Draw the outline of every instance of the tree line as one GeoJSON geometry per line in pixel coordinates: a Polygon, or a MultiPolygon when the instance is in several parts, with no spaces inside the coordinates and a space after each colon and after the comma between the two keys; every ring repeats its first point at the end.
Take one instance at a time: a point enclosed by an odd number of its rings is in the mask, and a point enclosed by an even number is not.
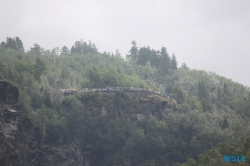
{"type": "MultiPolygon", "coordinates": [[[[201,163],[205,165],[212,165],[212,161],[221,162],[221,157],[213,158],[212,151],[220,155],[224,152],[219,150],[221,142],[233,142],[233,147],[241,146],[241,136],[248,136],[250,132],[250,103],[250,95],[249,88],[231,80],[213,73],[200,70],[190,69],[185,63],[178,67],[175,55],[170,58],[165,47],[160,50],[155,50],[148,47],[142,47],[138,48],[134,40],[125,60],[118,51],[115,55],[105,52],[101,53],[92,42],[76,41],[70,50],[66,46],[61,49],[57,48],[48,50],[36,43],[28,50],[24,51],[21,39],[17,37],[7,38],[0,46],[0,76],[16,86],[20,90],[19,106],[21,111],[31,117],[34,124],[38,127],[42,141],[47,140],[56,142],[60,140],[73,140],[77,138],[92,145],[91,154],[96,157],[93,165],[115,165],[127,157],[133,165],[142,164],[158,165],[180,163],[191,165],[201,163]],[[158,99],[145,100],[141,98],[129,98],[124,94],[117,94],[114,98],[97,93],[87,93],[65,97],[52,91],[58,89],[76,89],[102,87],[110,87],[130,87],[151,89],[170,96],[167,107],[163,109],[159,106],[149,107],[149,103],[154,103],[158,99]],[[96,114],[95,110],[89,109],[93,106],[101,107],[109,104],[114,106],[119,118],[110,118],[96,114]],[[145,121],[132,123],[123,118],[121,110],[126,108],[128,112],[134,107],[137,113],[147,117],[145,121]]],[[[249,159],[248,147],[241,152],[249,159]]],[[[232,144],[226,143],[223,148],[231,148],[232,144]]]]}

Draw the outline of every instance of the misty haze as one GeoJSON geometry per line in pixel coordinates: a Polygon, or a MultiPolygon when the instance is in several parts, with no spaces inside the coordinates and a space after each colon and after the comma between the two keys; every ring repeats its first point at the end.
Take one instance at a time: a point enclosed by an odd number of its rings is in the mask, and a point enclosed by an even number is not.
{"type": "Polygon", "coordinates": [[[36,0],[12,1],[0,0],[0,166],[32,166],[36,165],[47,166],[161,166],[215,166],[250,165],[250,64],[250,1],[245,0],[239,1],[228,0],[214,1],[183,0],[169,1],[127,1],[101,0],[44,1],[36,0]]]}

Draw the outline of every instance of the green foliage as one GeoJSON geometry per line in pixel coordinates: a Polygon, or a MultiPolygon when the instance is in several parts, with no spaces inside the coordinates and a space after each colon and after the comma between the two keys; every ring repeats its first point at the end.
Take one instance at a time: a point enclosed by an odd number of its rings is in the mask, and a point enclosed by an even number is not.
{"type": "Polygon", "coordinates": [[[199,80],[198,89],[199,97],[202,98],[209,100],[210,96],[209,97],[209,92],[207,82],[205,80],[201,80],[200,82],[199,80]]]}
{"type": "Polygon", "coordinates": [[[62,70],[62,75],[61,73],[62,79],[69,79],[70,77],[70,72],[65,66],[62,70]]]}
{"type": "Polygon", "coordinates": [[[33,65],[30,61],[20,60],[18,62],[17,60],[16,66],[16,70],[20,73],[26,71],[26,72],[30,72],[32,70],[33,66],[33,65]]]}
{"type": "Polygon", "coordinates": [[[4,76],[6,71],[6,66],[4,62],[3,62],[1,58],[0,59],[0,76],[4,76]]]}
{"type": "MultiPolygon", "coordinates": [[[[250,137],[248,136],[249,137],[244,137],[238,145],[234,143],[230,142],[223,142],[218,144],[218,146],[208,150],[203,154],[199,155],[198,163],[196,163],[196,161],[192,159],[188,159],[186,163],[180,164],[179,165],[181,166],[188,166],[190,165],[197,166],[195,165],[210,166],[218,165],[223,166],[240,165],[245,166],[243,165],[248,165],[250,160],[250,152],[249,154],[250,148],[249,144],[250,142],[250,137]],[[246,158],[247,159],[243,162],[234,162],[236,163],[230,162],[225,162],[223,156],[225,155],[229,156],[230,155],[244,155],[246,158]]],[[[175,165],[177,165],[179,164],[177,162],[175,165]]]]}
{"type": "Polygon", "coordinates": [[[178,104],[179,102],[180,104],[184,102],[185,97],[185,93],[183,89],[181,89],[183,88],[177,85],[175,85],[175,87],[173,89],[174,96],[176,99],[178,104]]]}
{"type": "Polygon", "coordinates": [[[162,75],[169,74],[169,70],[171,69],[171,60],[169,56],[165,47],[162,47],[161,49],[160,56],[161,54],[160,58],[161,57],[160,69],[160,73],[162,73],[162,75]]]}
{"type": "Polygon", "coordinates": [[[222,129],[228,128],[229,126],[227,119],[228,118],[224,118],[223,122],[221,128],[222,126],[222,129]]]}
{"type": "Polygon", "coordinates": [[[72,46],[71,50],[71,54],[75,53],[82,54],[93,53],[97,53],[97,49],[98,50],[93,42],[93,45],[91,41],[90,40],[88,45],[86,42],[85,42],[81,40],[82,41],[76,41],[74,45],[75,46],[72,46]]]}
{"type": "Polygon", "coordinates": [[[41,54],[41,50],[42,50],[40,46],[41,45],[39,45],[36,43],[35,42],[33,49],[32,47],[30,51],[33,53],[35,54],[33,55],[40,56],[41,54]]]}
{"type": "Polygon", "coordinates": [[[37,57],[36,60],[36,64],[35,64],[33,69],[34,71],[34,78],[38,81],[42,80],[40,79],[42,78],[40,78],[42,74],[45,70],[46,69],[45,64],[43,60],[41,58],[37,57]]]}
{"type": "Polygon", "coordinates": [[[18,102],[18,106],[19,104],[20,109],[24,111],[24,113],[30,116],[32,116],[32,111],[31,102],[29,96],[23,92],[24,91],[19,90],[20,96],[18,102]]]}
{"type": "Polygon", "coordinates": [[[89,71],[89,79],[91,83],[93,86],[94,87],[100,87],[98,86],[102,85],[102,80],[100,72],[98,68],[94,66],[92,66],[92,67],[89,71]]]}
{"type": "Polygon", "coordinates": [[[109,87],[112,86],[110,87],[115,87],[119,85],[118,82],[119,82],[118,79],[117,74],[115,71],[112,75],[111,72],[106,69],[105,68],[102,72],[101,76],[102,74],[103,84],[104,85],[105,85],[109,87]]]}
{"type": "Polygon", "coordinates": [[[150,65],[157,68],[157,73],[162,76],[169,75],[173,74],[172,73],[172,71],[177,70],[177,61],[175,56],[173,53],[172,60],[169,56],[167,52],[166,47],[162,47],[160,51],[158,50],[150,49],[150,47],[149,46],[145,47],[145,46],[138,49],[138,48],[135,41],[132,41],[132,46],[129,52],[130,54],[127,55],[127,59],[135,62],[139,65],[144,66],[148,63],[152,64],[150,65]]]}
{"type": "Polygon", "coordinates": [[[22,42],[20,38],[19,37],[15,37],[13,38],[7,37],[6,40],[6,42],[2,42],[0,46],[4,47],[5,48],[9,48],[14,49],[18,51],[24,51],[23,43],[22,42]]]}
{"type": "Polygon", "coordinates": [[[19,39],[15,38],[15,42],[10,38],[6,47],[6,42],[2,42],[0,48],[0,76],[12,83],[19,88],[20,95],[18,104],[21,111],[31,117],[33,122],[37,127],[42,140],[47,140],[52,142],[77,140],[82,142],[80,149],[89,151],[93,158],[93,162],[97,165],[123,165],[126,158],[134,165],[170,165],[178,161],[180,165],[223,165],[221,155],[226,152],[243,153],[249,158],[249,138],[244,138],[241,144],[237,144],[242,136],[247,136],[250,132],[250,103],[250,94],[247,87],[210,72],[189,69],[185,64],[178,69],[175,54],[170,58],[165,47],[160,50],[155,50],[148,47],[138,48],[134,40],[126,61],[122,58],[118,50],[115,55],[111,53],[98,53],[95,45],[90,42],[76,41],[70,53],[68,47],[63,47],[59,57],[59,47],[52,50],[46,50],[36,44],[26,53],[12,45],[19,39]],[[99,92],[87,92],[66,96],[59,93],[59,89],[106,88],[109,87],[130,87],[152,89],[168,95],[168,105],[163,109],[161,99],[141,98],[128,95],[123,92],[118,92],[107,94],[99,92]],[[144,120],[128,120],[142,115],[144,120]],[[232,141],[228,143],[220,143],[224,141],[232,141]]]}
{"type": "Polygon", "coordinates": [[[137,60],[138,56],[138,48],[135,41],[132,41],[132,45],[133,45],[130,50],[129,53],[131,53],[127,55],[127,59],[131,59],[135,61],[137,60]]]}
{"type": "Polygon", "coordinates": [[[137,64],[145,66],[145,65],[147,61],[151,61],[152,55],[152,51],[151,53],[150,47],[142,47],[144,48],[140,48],[138,57],[137,62],[137,64]]]}
{"type": "Polygon", "coordinates": [[[178,66],[177,59],[176,61],[176,57],[173,53],[171,61],[171,66],[173,70],[177,70],[178,66]]]}
{"type": "Polygon", "coordinates": [[[70,55],[70,50],[65,46],[62,47],[61,55],[70,55]]]}
{"type": "Polygon", "coordinates": [[[190,70],[190,69],[187,65],[186,63],[183,63],[181,67],[185,70],[190,70]]]}
{"type": "Polygon", "coordinates": [[[46,126],[48,119],[47,114],[47,110],[45,105],[42,105],[40,110],[39,108],[35,114],[35,123],[37,126],[42,140],[44,140],[47,135],[46,130],[46,126]]]}
{"type": "Polygon", "coordinates": [[[220,166],[226,165],[226,164],[223,159],[223,157],[217,149],[213,149],[206,151],[204,155],[200,155],[199,158],[199,163],[202,165],[207,166],[218,165],[222,165],[220,166]]]}

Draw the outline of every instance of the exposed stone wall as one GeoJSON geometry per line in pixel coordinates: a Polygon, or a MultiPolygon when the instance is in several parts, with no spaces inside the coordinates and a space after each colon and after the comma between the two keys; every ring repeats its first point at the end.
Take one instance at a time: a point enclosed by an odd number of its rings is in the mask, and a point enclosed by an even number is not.
{"type": "Polygon", "coordinates": [[[0,81],[0,102],[2,102],[8,104],[12,104],[12,105],[17,103],[18,101],[19,93],[18,89],[9,83],[5,81],[0,81]]]}

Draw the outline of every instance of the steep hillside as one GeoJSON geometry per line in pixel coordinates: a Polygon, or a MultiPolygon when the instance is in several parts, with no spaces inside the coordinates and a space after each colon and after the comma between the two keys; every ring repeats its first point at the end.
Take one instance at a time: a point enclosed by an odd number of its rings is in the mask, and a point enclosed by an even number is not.
{"type": "MultiPolygon", "coordinates": [[[[133,134],[137,135],[140,131],[136,128],[142,125],[148,121],[152,120],[152,113],[156,115],[161,114],[166,105],[166,100],[158,96],[144,96],[139,98],[130,94],[130,96],[126,95],[122,92],[117,92],[114,94],[101,94],[97,92],[91,93],[82,93],[75,97],[71,96],[65,97],[62,103],[65,110],[67,124],[59,126],[59,123],[63,123],[63,119],[57,119],[58,123],[56,125],[52,123],[46,123],[48,137],[44,138],[40,130],[42,129],[33,125],[30,118],[20,113],[16,106],[17,96],[12,94],[18,94],[18,90],[7,82],[1,81],[0,83],[1,87],[9,87],[0,95],[7,96],[14,96],[7,101],[1,97],[1,156],[0,161],[1,165],[76,165],[95,165],[117,163],[125,164],[133,162],[129,158],[132,154],[128,153],[133,148],[126,145],[127,139],[134,139],[133,134]]],[[[44,116],[49,119],[54,117],[49,117],[50,112],[43,111],[39,125],[42,125],[44,116]]],[[[165,123],[161,121],[159,127],[166,127],[165,123]]],[[[151,153],[151,147],[147,153],[151,153]]],[[[134,160],[143,160],[134,158],[134,160]]],[[[153,120],[157,123],[156,119],[153,120]]]]}
{"type": "Polygon", "coordinates": [[[61,49],[45,50],[37,44],[26,52],[3,42],[0,46],[0,78],[6,81],[1,81],[0,94],[2,115],[9,115],[11,120],[1,121],[4,131],[15,133],[9,137],[7,132],[1,136],[4,157],[1,158],[1,162],[16,165],[20,163],[28,163],[46,165],[165,165],[172,165],[177,162],[182,163],[188,160],[189,165],[213,165],[209,161],[199,157],[200,153],[209,158],[214,157],[207,155],[216,146],[219,157],[214,159],[220,163],[223,158],[223,151],[218,150],[223,145],[224,149],[232,147],[232,143],[240,148],[248,161],[250,156],[248,152],[249,147],[241,149],[243,136],[247,139],[250,133],[250,95],[249,88],[231,80],[210,72],[191,69],[185,64],[178,68],[176,56],[169,56],[165,47],[156,50],[145,47],[138,48],[134,40],[126,59],[122,58],[118,52],[114,55],[106,52],[102,53],[98,52],[97,47],[91,42],[76,41],[70,50],[65,47],[61,49]],[[112,87],[131,87],[137,89],[150,89],[158,93],[128,93],[122,90],[110,93],[82,91],[87,88],[106,89],[112,87]],[[65,95],[61,94],[62,89],[77,89],[80,93],[65,95]],[[18,88],[19,92],[14,89],[10,84],[18,88]],[[10,127],[4,129],[8,122],[10,127]]]}

